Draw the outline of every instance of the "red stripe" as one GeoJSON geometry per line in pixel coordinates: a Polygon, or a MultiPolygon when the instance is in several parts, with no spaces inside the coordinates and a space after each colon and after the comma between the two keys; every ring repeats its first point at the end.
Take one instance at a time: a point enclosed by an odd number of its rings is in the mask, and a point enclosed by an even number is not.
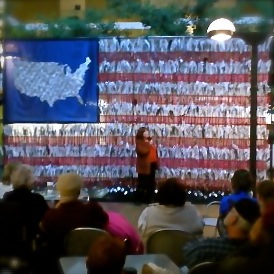
{"type": "MultiPolygon", "coordinates": [[[[5,136],[4,141],[5,145],[12,146],[44,146],[48,145],[53,146],[62,146],[71,145],[78,146],[84,144],[90,146],[92,146],[99,143],[103,143],[115,145],[121,145],[120,142],[127,143],[130,145],[135,145],[135,140],[134,136],[124,137],[126,136],[110,136],[106,137],[88,136],[83,137],[81,136],[74,137],[68,136],[64,137],[64,136],[53,137],[53,136],[48,137],[18,136],[5,136]]],[[[172,146],[177,145],[183,147],[194,146],[196,145],[200,147],[204,146],[206,147],[231,148],[233,144],[237,146],[241,149],[249,148],[250,144],[250,139],[232,139],[210,138],[195,138],[173,137],[161,137],[159,140],[163,146],[172,146]]],[[[268,148],[268,140],[262,139],[257,141],[257,145],[258,149],[263,149],[268,148]]],[[[157,139],[155,136],[155,140],[157,143],[157,139]]]]}
{"type": "MultiPolygon", "coordinates": [[[[230,62],[232,58],[232,60],[241,62],[245,62],[251,58],[251,52],[245,52],[241,53],[237,52],[194,52],[190,51],[184,52],[181,51],[177,52],[135,52],[133,55],[132,52],[100,52],[99,59],[100,63],[104,61],[106,58],[109,62],[114,61],[119,61],[126,60],[130,62],[134,62],[138,59],[144,62],[149,62],[153,55],[153,59],[155,62],[160,61],[164,61],[182,59],[186,62],[192,61],[194,60],[198,62],[203,62],[206,57],[207,62],[218,62],[222,60],[226,62],[230,62]]],[[[266,50],[265,52],[259,52],[259,59],[265,61],[269,60],[269,54],[266,50]]]]}
{"type": "MultiPolygon", "coordinates": [[[[225,82],[236,83],[244,83],[242,82],[249,83],[250,81],[250,75],[248,74],[199,74],[165,74],[157,73],[159,74],[147,73],[99,73],[99,82],[106,82],[108,81],[113,82],[117,81],[152,82],[169,82],[173,83],[182,82],[193,82],[200,81],[198,82],[217,83],[225,82]]],[[[268,73],[262,73],[258,75],[258,82],[268,81],[268,73]]]]}
{"type": "MultiPolygon", "coordinates": [[[[108,165],[123,166],[130,166],[135,164],[135,158],[101,157],[94,158],[86,157],[23,157],[12,157],[4,161],[17,161],[34,166],[36,165],[40,165],[44,166],[49,165],[66,165],[64,166],[71,165],[96,166],[104,166],[108,165]]],[[[244,169],[248,168],[248,161],[224,160],[204,160],[186,159],[164,158],[160,158],[160,167],[177,168],[197,168],[224,169],[229,169],[233,170],[238,169],[244,169]]],[[[257,170],[265,170],[267,167],[266,161],[257,161],[257,170]]]]}
{"type": "MultiPolygon", "coordinates": [[[[158,105],[164,104],[183,105],[188,104],[192,101],[194,103],[198,105],[202,105],[206,103],[214,106],[223,103],[227,105],[247,106],[250,105],[250,96],[218,96],[196,95],[176,95],[172,94],[167,96],[159,96],[159,94],[100,94],[99,99],[103,100],[108,103],[112,103],[113,101],[120,102],[125,102],[132,103],[135,99],[137,104],[144,103],[151,103],[149,104],[155,103],[158,105]]],[[[269,99],[268,95],[259,95],[257,100],[259,106],[264,106],[269,103],[269,99]]]]}

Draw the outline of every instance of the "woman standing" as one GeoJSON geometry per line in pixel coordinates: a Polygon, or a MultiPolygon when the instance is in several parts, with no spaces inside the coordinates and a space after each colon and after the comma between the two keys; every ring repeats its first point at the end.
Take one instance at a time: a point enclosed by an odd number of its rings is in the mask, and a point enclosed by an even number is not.
{"type": "Polygon", "coordinates": [[[150,203],[153,197],[156,183],[155,180],[155,173],[158,167],[158,160],[157,149],[153,142],[151,137],[150,137],[148,129],[144,127],[138,129],[136,136],[136,151],[137,157],[136,166],[136,170],[138,174],[138,179],[136,192],[136,196],[137,202],[141,202],[150,203]]]}

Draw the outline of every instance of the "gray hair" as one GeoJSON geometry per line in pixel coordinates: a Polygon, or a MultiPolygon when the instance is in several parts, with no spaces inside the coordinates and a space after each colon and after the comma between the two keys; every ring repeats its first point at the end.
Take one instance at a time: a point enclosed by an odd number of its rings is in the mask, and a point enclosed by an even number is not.
{"type": "Polygon", "coordinates": [[[10,177],[13,172],[20,164],[19,162],[11,162],[7,163],[4,167],[2,179],[2,183],[6,185],[10,185],[11,181],[10,177]]]}
{"type": "Polygon", "coordinates": [[[33,175],[33,172],[31,166],[23,164],[24,165],[20,165],[15,168],[10,177],[11,179],[11,184],[12,184],[14,189],[21,187],[26,187],[31,188],[35,179],[33,175]]]}

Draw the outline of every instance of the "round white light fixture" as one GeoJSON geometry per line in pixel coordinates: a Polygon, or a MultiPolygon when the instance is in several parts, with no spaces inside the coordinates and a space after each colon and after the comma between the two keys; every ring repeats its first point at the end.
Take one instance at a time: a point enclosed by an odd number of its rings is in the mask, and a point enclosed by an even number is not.
{"type": "Polygon", "coordinates": [[[211,23],[208,28],[207,30],[208,36],[212,39],[219,41],[224,41],[230,39],[235,31],[236,31],[234,24],[229,20],[224,18],[219,18],[211,23]]]}

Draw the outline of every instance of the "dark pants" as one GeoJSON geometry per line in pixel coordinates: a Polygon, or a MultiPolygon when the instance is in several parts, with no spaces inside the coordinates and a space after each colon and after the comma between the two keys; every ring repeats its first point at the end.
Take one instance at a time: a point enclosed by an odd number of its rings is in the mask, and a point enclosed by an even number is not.
{"type": "Polygon", "coordinates": [[[157,163],[151,163],[150,170],[150,174],[146,175],[147,174],[138,174],[138,179],[136,191],[136,202],[147,203],[151,203],[153,200],[156,183],[155,178],[155,174],[157,167],[157,163]]]}

